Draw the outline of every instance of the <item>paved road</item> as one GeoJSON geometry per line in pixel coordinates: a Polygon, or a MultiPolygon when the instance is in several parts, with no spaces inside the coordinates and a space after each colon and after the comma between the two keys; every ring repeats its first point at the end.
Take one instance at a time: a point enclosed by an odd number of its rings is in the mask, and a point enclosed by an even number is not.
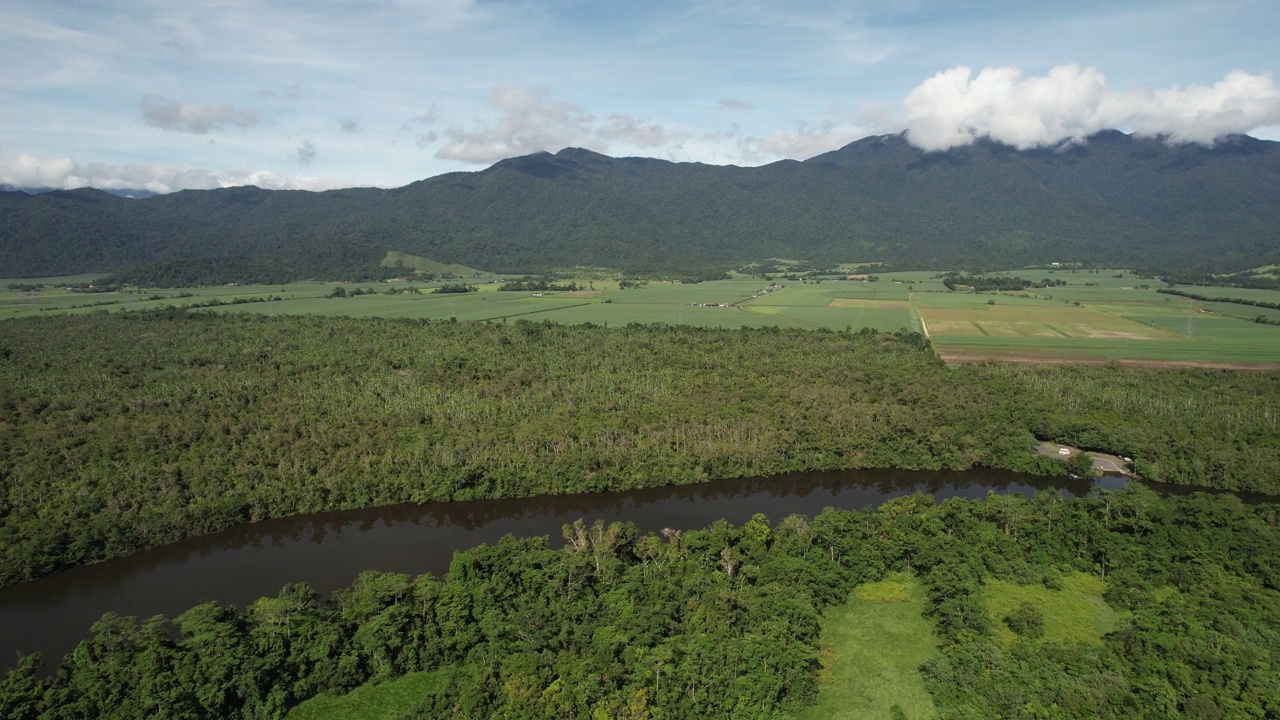
{"type": "Polygon", "coordinates": [[[1093,463],[1093,469],[1097,471],[1112,473],[1124,473],[1124,468],[1114,461],[1106,458],[1099,458],[1095,457],[1093,463]]]}
{"type": "MultiPolygon", "coordinates": [[[[1092,467],[1096,471],[1107,473],[1126,473],[1126,469],[1124,465],[1110,458],[1104,457],[1099,457],[1094,454],[1092,467]]],[[[1066,460],[1068,456],[1063,456],[1058,453],[1058,448],[1063,446],[1056,446],[1050,447],[1038,446],[1037,449],[1041,454],[1051,457],[1066,460]]]]}

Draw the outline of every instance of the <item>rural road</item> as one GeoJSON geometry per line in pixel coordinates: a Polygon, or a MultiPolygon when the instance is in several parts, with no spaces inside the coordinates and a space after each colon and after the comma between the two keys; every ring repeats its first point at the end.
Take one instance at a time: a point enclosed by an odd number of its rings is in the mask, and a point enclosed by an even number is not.
{"type": "Polygon", "coordinates": [[[1113,460],[1108,458],[1094,456],[1092,469],[1106,473],[1124,473],[1126,469],[1113,460]]]}
{"type": "MultiPolygon", "coordinates": [[[[1119,459],[1112,456],[1100,455],[1096,453],[1089,453],[1093,458],[1092,470],[1105,473],[1128,474],[1127,468],[1119,459]]],[[[1064,459],[1068,458],[1059,454],[1059,448],[1068,448],[1073,456],[1081,452],[1079,449],[1045,442],[1037,447],[1038,452],[1046,456],[1064,459]]]]}

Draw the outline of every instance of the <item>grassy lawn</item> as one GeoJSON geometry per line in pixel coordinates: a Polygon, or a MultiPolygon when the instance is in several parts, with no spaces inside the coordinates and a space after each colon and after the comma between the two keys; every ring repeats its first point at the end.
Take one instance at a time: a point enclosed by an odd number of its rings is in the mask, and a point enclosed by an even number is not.
{"type": "Polygon", "coordinates": [[[884,581],[860,586],[846,604],[829,610],[823,622],[822,649],[823,668],[817,704],[796,715],[796,720],[828,720],[840,718],[890,718],[895,704],[910,718],[930,718],[936,714],[932,699],[925,689],[918,668],[934,654],[936,644],[931,625],[922,615],[925,604],[923,587],[912,578],[894,574],[884,581]]]}
{"type": "Polygon", "coordinates": [[[1039,609],[1044,618],[1044,634],[1040,641],[1051,641],[1085,643],[1098,643],[1105,633],[1112,631],[1122,617],[1122,613],[1106,604],[1102,597],[1106,587],[1105,581],[1090,574],[1075,572],[1064,576],[1061,590],[1051,590],[1040,584],[1024,585],[993,579],[987,580],[984,601],[987,610],[996,625],[996,640],[1005,647],[1010,647],[1018,637],[1002,619],[1025,602],[1029,602],[1039,609]]]}
{"type": "Polygon", "coordinates": [[[395,720],[409,711],[424,697],[436,690],[439,680],[436,672],[416,672],[378,685],[364,685],[343,696],[318,696],[299,705],[287,714],[287,720],[345,720],[355,718],[363,720],[395,720]]]}

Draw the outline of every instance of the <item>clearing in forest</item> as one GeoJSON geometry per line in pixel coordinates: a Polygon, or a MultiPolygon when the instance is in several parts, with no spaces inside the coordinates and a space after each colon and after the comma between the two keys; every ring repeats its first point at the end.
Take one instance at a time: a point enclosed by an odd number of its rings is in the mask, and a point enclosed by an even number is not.
{"type": "Polygon", "coordinates": [[[1013,582],[994,579],[986,580],[984,604],[996,627],[996,640],[1004,647],[1012,646],[1018,637],[1004,620],[1024,603],[1029,603],[1037,609],[1043,621],[1043,634],[1037,639],[1044,641],[1087,643],[1099,643],[1105,633],[1114,630],[1122,616],[1121,612],[1107,605],[1103,599],[1106,583],[1101,578],[1081,572],[1073,572],[1062,576],[1059,589],[1050,589],[1043,584],[1019,585],[1013,582]]]}
{"type": "Polygon", "coordinates": [[[449,274],[467,278],[477,275],[489,275],[490,273],[460,264],[441,263],[427,258],[393,250],[388,252],[379,264],[383,267],[404,267],[407,273],[416,270],[427,272],[437,275],[449,274]]]}
{"type": "Polygon", "coordinates": [[[306,701],[291,710],[285,720],[346,720],[350,718],[361,718],[367,720],[394,720],[403,716],[412,710],[428,695],[435,692],[440,680],[439,672],[416,672],[382,683],[361,686],[342,696],[320,695],[306,701]]]}
{"type": "Polygon", "coordinates": [[[930,622],[923,617],[925,599],[923,586],[913,578],[895,573],[882,582],[864,584],[856,588],[849,602],[828,610],[823,621],[822,640],[822,669],[817,704],[797,714],[796,720],[848,718],[890,718],[896,705],[908,719],[931,718],[937,713],[918,668],[934,654],[937,644],[930,622]]]}

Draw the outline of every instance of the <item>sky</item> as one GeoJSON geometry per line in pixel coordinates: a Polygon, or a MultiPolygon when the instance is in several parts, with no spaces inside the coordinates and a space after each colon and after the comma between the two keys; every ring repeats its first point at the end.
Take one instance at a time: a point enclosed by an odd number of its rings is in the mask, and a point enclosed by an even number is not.
{"type": "Polygon", "coordinates": [[[243,185],[314,190],[356,186],[394,187],[447,172],[480,170],[506,157],[579,146],[611,155],[739,165],[807,158],[870,135],[901,133],[924,150],[938,151],[987,137],[1022,148],[1082,142],[1094,131],[1110,128],[1207,145],[1234,132],[1280,141],[1280,44],[1280,2],[1261,1],[1081,0],[1074,2],[927,0],[860,2],[729,0],[545,0],[289,0],[4,0],[0,13],[0,184],[24,187],[143,189],[158,192],[243,185]]]}

